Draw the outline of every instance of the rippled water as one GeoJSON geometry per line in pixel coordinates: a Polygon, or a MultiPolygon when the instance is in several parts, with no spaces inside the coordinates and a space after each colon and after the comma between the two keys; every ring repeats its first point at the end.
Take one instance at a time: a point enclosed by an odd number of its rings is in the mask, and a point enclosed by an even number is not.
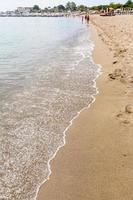
{"type": "Polygon", "coordinates": [[[65,135],[64,130],[69,126],[70,122],[77,114],[80,110],[87,106],[93,101],[93,97],[96,93],[95,80],[99,72],[98,66],[94,64],[91,57],[93,46],[89,38],[89,28],[78,19],[66,18],[0,18],[0,144],[0,163],[1,167],[0,172],[1,179],[0,186],[0,199],[17,200],[31,200],[35,199],[38,189],[42,182],[48,178],[50,171],[48,162],[55,154],[59,148],[64,145],[64,139],[65,135]]]}

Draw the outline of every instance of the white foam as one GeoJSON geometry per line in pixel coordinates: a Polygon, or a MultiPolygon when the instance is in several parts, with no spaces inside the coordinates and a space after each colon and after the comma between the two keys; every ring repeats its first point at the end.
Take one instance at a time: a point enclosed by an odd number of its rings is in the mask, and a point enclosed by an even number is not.
{"type": "MultiPolygon", "coordinates": [[[[95,95],[91,95],[92,101],[89,105],[85,107],[78,112],[77,111],[77,115],[69,122],[69,126],[64,130],[63,135],[63,144],[60,145],[57,149],[53,156],[49,159],[48,164],[49,173],[48,178],[43,181],[38,187],[37,192],[35,198],[35,200],[36,200],[40,189],[43,184],[50,179],[50,176],[52,172],[51,170],[50,163],[56,156],[58,152],[60,149],[61,148],[65,146],[66,142],[66,134],[69,129],[73,124],[75,120],[79,117],[80,113],[88,109],[89,107],[90,109],[91,104],[93,104],[94,103],[96,99],[95,97],[98,93],[99,95],[98,87],[97,89],[96,83],[97,78],[102,74],[102,72],[101,68],[102,68],[100,64],[97,64],[97,65],[99,68],[98,72],[96,73],[98,73],[96,77],[93,81],[93,85],[94,83],[93,88],[95,88],[96,89],[96,93],[95,95]]],[[[92,55],[92,51],[93,51],[95,46],[96,45],[92,44],[91,49],[91,54],[89,55],[92,55]]],[[[78,60],[78,65],[85,57],[85,55],[81,53],[83,56],[83,57],[79,62],[78,60]]],[[[91,58],[91,60],[94,64],[93,58],[91,58]]]]}
{"type": "MultiPolygon", "coordinates": [[[[11,195],[10,191],[17,183],[16,196],[18,191],[22,199],[33,199],[33,198],[28,197],[36,193],[34,199],[37,199],[37,195],[42,184],[46,182],[50,177],[51,173],[50,162],[56,155],[60,148],[64,146],[66,142],[66,133],[75,120],[83,110],[87,109],[95,100],[95,96],[98,92],[96,85],[96,79],[101,73],[100,67],[97,71],[97,76],[92,66],[94,62],[90,59],[94,45],[86,42],[86,37],[83,33],[73,41],[73,38],[69,41],[71,45],[66,48],[65,52],[60,51],[59,47],[52,60],[50,60],[50,67],[46,69],[46,75],[44,69],[39,68],[34,79],[32,76],[31,88],[26,87],[24,91],[20,92],[13,96],[11,101],[5,106],[7,110],[7,117],[2,117],[3,124],[9,126],[9,131],[8,136],[14,136],[10,138],[11,143],[14,148],[17,147],[15,151],[9,148],[12,145],[8,145],[8,148],[10,153],[10,161],[14,163],[15,168],[14,171],[6,172],[6,180],[10,188],[7,195],[11,195]],[[33,167],[37,174],[37,183],[33,173],[24,175],[22,168],[23,164],[28,163],[27,169],[29,169],[29,165],[32,164],[32,155],[38,160],[38,157],[40,162],[36,161],[37,165],[37,169],[33,167]],[[24,193],[21,193],[23,188],[18,184],[20,180],[20,183],[27,178],[27,175],[31,178],[32,182],[31,189],[25,188],[24,193]],[[36,143],[41,149],[44,148],[42,155],[39,149],[36,153],[36,143]],[[64,60],[60,59],[60,52],[64,56],[64,60]],[[35,141],[35,145],[32,146],[32,141],[35,141]],[[58,120],[54,124],[54,119],[58,120]],[[21,150],[22,145],[25,147],[21,150]],[[56,56],[58,60],[54,60],[56,56]],[[39,124],[43,122],[43,126],[39,124]],[[45,152],[46,145],[48,147],[45,152]],[[25,156],[19,160],[23,155],[25,156]],[[17,146],[19,143],[19,149],[17,146]],[[17,154],[17,160],[15,159],[17,154]],[[43,155],[45,159],[42,159],[43,155]],[[91,101],[91,103],[87,103],[91,101]],[[14,127],[14,129],[10,128],[14,127]]],[[[5,163],[9,160],[5,158],[5,163]]],[[[95,70],[95,63],[94,68],[95,70]]]]}

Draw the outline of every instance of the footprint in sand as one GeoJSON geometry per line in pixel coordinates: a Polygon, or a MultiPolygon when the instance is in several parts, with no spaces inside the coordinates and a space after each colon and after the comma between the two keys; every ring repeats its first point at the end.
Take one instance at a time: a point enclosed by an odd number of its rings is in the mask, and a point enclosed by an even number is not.
{"type": "Polygon", "coordinates": [[[127,124],[133,124],[133,105],[129,104],[125,106],[125,111],[124,112],[120,111],[116,116],[120,121],[122,123],[126,125],[127,124]]]}
{"type": "Polygon", "coordinates": [[[122,71],[124,70],[117,68],[119,69],[115,69],[113,73],[111,73],[108,75],[111,81],[112,80],[119,80],[124,83],[126,81],[125,77],[126,79],[126,74],[122,71]]]}

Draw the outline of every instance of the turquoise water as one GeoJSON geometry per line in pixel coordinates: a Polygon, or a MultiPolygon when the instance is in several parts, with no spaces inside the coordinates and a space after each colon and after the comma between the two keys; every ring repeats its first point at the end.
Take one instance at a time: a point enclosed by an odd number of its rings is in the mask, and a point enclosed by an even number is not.
{"type": "Polygon", "coordinates": [[[95,80],[99,72],[98,66],[94,64],[91,57],[93,46],[89,37],[89,27],[81,23],[81,19],[71,18],[0,18],[0,135],[1,166],[0,199],[17,200],[30,200],[35,199],[40,185],[49,178],[50,170],[49,161],[53,158],[59,148],[65,144],[65,129],[69,126],[70,122],[77,114],[81,110],[89,105],[93,101],[93,97],[97,92],[95,86],[95,80]]]}

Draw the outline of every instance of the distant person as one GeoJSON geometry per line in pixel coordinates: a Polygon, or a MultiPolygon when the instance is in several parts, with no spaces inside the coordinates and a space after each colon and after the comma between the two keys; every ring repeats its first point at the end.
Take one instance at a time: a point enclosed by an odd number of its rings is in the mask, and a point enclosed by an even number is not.
{"type": "Polygon", "coordinates": [[[90,18],[89,14],[88,16],[87,14],[87,22],[89,25],[90,18]]]}
{"type": "Polygon", "coordinates": [[[85,20],[87,20],[87,15],[85,15],[85,20]]]}
{"type": "Polygon", "coordinates": [[[84,16],[82,16],[82,24],[84,21],[84,16]]]}

